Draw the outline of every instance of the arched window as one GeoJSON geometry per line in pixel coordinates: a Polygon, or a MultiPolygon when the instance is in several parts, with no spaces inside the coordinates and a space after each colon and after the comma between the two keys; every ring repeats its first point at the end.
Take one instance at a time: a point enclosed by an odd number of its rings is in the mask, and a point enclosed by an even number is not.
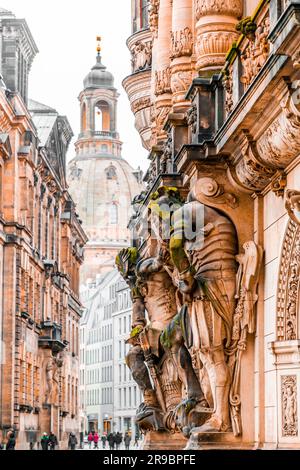
{"type": "Polygon", "coordinates": [[[108,152],[108,148],[107,144],[102,144],[101,147],[101,152],[106,153],[108,152]]]}
{"type": "Polygon", "coordinates": [[[86,105],[87,104],[83,103],[82,110],[82,132],[84,132],[87,128],[87,116],[86,105]]]}
{"type": "Polygon", "coordinates": [[[108,103],[104,101],[99,101],[95,106],[95,130],[96,132],[101,131],[110,131],[110,108],[108,103]]]}
{"type": "Polygon", "coordinates": [[[118,209],[116,204],[112,204],[110,207],[110,224],[112,225],[116,225],[118,222],[118,209]]]}

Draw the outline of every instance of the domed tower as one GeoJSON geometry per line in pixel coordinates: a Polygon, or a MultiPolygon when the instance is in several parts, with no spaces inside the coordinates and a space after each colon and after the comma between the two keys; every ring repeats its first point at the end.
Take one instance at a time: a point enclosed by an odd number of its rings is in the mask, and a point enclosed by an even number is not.
{"type": "Polygon", "coordinates": [[[84,80],[84,88],[79,96],[81,116],[81,131],[75,144],[76,152],[75,158],[71,160],[68,166],[68,180],[70,192],[77,206],[77,210],[89,239],[85,249],[85,260],[81,273],[81,282],[85,282],[89,278],[93,278],[98,274],[111,270],[114,266],[115,258],[119,250],[129,244],[130,233],[127,227],[130,216],[132,199],[142,190],[140,170],[134,171],[126,160],[122,158],[122,144],[117,129],[117,103],[119,95],[114,86],[114,77],[101,62],[100,45],[98,43],[96,63],[84,80]]]}

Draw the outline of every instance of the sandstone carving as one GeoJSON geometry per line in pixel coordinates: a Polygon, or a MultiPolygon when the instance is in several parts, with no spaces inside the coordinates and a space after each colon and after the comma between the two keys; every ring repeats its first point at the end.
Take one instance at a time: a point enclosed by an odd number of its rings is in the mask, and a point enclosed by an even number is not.
{"type": "Polygon", "coordinates": [[[281,389],[282,411],[282,434],[284,437],[289,436],[298,436],[298,421],[297,398],[297,379],[296,375],[287,375],[281,377],[281,389]]]}
{"type": "Polygon", "coordinates": [[[247,88],[265,63],[269,55],[269,46],[268,37],[270,26],[269,17],[266,17],[261,24],[257,26],[254,36],[254,40],[250,40],[247,46],[241,55],[241,59],[243,67],[243,74],[241,78],[241,81],[245,86],[247,88]]]}
{"type": "Polygon", "coordinates": [[[219,14],[231,16],[238,18],[242,15],[242,0],[196,0],[196,17],[198,20],[201,16],[219,14]]]}
{"type": "Polygon", "coordinates": [[[133,45],[131,49],[132,59],[132,71],[134,72],[143,70],[149,67],[151,67],[152,53],[151,42],[147,42],[147,43],[140,41],[138,41],[133,45]]]}
{"type": "Polygon", "coordinates": [[[160,0],[149,0],[149,25],[150,29],[154,36],[155,37],[157,36],[158,24],[158,15],[160,0]]]}
{"type": "Polygon", "coordinates": [[[173,32],[171,32],[171,40],[172,44],[171,49],[171,57],[172,59],[183,56],[190,56],[193,51],[193,37],[192,32],[188,26],[182,30],[173,32]]]}
{"type": "Polygon", "coordinates": [[[166,67],[168,68],[158,71],[155,72],[155,92],[156,96],[166,93],[171,93],[171,71],[170,67],[166,67]]]}
{"type": "Polygon", "coordinates": [[[237,207],[237,199],[232,195],[227,195],[212,177],[202,177],[190,193],[185,205],[176,188],[161,187],[151,197],[149,221],[151,229],[145,250],[141,254],[134,247],[122,250],[117,259],[117,266],[131,288],[133,301],[133,329],[129,342],[133,345],[127,357],[127,363],[144,396],[144,402],[137,412],[137,421],[143,430],[167,430],[181,433],[187,438],[196,426],[199,433],[214,432],[229,432],[232,428],[236,436],[242,433],[240,414],[241,400],[239,394],[239,383],[242,351],[246,349],[248,333],[255,332],[255,304],[257,300],[256,292],[263,250],[251,241],[243,245],[244,253],[238,254],[235,226],[227,216],[210,207],[208,202],[227,204],[232,208],[237,207]],[[145,310],[150,321],[146,321],[145,310]]]}

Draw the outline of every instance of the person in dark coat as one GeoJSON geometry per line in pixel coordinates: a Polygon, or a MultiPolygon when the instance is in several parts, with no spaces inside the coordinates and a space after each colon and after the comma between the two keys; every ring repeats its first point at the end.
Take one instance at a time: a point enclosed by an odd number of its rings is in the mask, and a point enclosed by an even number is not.
{"type": "Polygon", "coordinates": [[[49,450],[55,450],[55,448],[58,444],[57,438],[55,434],[52,432],[51,432],[48,439],[49,450]]]}
{"type": "Polygon", "coordinates": [[[130,446],[131,438],[129,434],[127,433],[126,432],[124,439],[125,446],[125,450],[129,450],[130,446]]]}
{"type": "Polygon", "coordinates": [[[7,439],[6,450],[15,450],[16,440],[15,436],[15,432],[12,430],[10,430],[7,435],[7,439]]]}
{"type": "Polygon", "coordinates": [[[103,449],[104,449],[106,448],[106,444],[107,438],[105,434],[103,434],[101,438],[102,444],[103,449]]]}
{"type": "Polygon", "coordinates": [[[108,439],[110,450],[114,450],[115,443],[115,439],[112,433],[110,433],[108,437],[108,439]]]}
{"type": "Polygon", "coordinates": [[[49,437],[46,432],[44,432],[42,437],[41,440],[41,444],[42,450],[48,450],[49,438],[49,437]]]}
{"type": "Polygon", "coordinates": [[[118,431],[115,437],[116,450],[120,450],[120,446],[122,442],[122,436],[118,431]]]}
{"type": "Polygon", "coordinates": [[[68,446],[70,450],[75,450],[78,443],[76,436],[74,433],[71,433],[69,437],[68,446]]]}

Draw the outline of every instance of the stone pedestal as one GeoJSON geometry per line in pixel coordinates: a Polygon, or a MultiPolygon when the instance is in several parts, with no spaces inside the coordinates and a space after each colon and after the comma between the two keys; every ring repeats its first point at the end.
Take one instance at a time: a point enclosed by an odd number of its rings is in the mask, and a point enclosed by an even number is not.
{"type": "Polygon", "coordinates": [[[184,449],[188,441],[183,437],[181,433],[172,433],[156,431],[150,431],[146,434],[144,442],[143,450],[180,450],[184,449]]]}
{"type": "Polygon", "coordinates": [[[232,432],[199,432],[200,428],[193,428],[190,438],[184,450],[246,450],[250,450],[254,448],[254,444],[249,442],[243,442],[242,437],[235,437],[232,432]]]}

